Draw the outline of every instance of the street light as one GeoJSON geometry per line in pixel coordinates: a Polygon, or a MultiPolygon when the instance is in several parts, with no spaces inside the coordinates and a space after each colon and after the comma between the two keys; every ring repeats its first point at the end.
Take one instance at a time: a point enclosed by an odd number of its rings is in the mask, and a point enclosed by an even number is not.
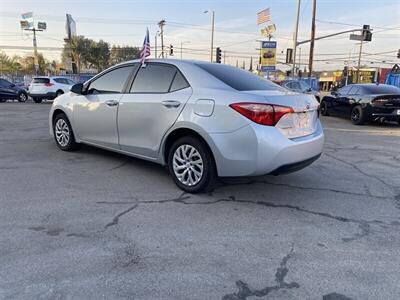
{"type": "Polygon", "coordinates": [[[191,42],[189,41],[185,41],[181,42],[180,57],[182,61],[182,52],[183,44],[186,44],[191,42]]]}
{"type": "Polygon", "coordinates": [[[211,38],[211,42],[210,57],[210,61],[213,62],[213,51],[214,35],[215,19],[215,13],[212,9],[212,11],[204,11],[204,13],[210,13],[208,12],[212,13],[212,21],[211,38]]]}

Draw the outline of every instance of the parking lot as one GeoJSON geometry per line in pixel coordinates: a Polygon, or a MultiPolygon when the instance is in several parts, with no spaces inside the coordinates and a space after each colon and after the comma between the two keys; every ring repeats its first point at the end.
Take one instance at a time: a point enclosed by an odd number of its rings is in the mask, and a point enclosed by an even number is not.
{"type": "Polygon", "coordinates": [[[329,117],[323,119],[326,137],[324,154],[313,165],[299,172],[280,177],[266,176],[254,178],[222,179],[213,193],[196,195],[184,194],[177,188],[163,167],[136,159],[86,146],[73,153],[61,152],[48,134],[49,103],[7,103],[0,104],[0,299],[222,299],[226,300],[267,299],[400,299],[400,257],[400,128],[393,124],[355,127],[347,120],[329,117]]]}

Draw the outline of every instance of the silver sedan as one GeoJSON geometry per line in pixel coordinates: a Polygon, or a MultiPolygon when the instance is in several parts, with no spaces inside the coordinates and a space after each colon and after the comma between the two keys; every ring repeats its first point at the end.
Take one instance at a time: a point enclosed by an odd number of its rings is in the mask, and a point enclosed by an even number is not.
{"type": "Polygon", "coordinates": [[[60,149],[67,151],[76,150],[79,144],[87,144],[166,165],[174,181],[182,190],[193,193],[211,190],[218,177],[251,176],[270,174],[278,175],[298,170],[310,164],[320,156],[323,147],[324,135],[319,119],[318,103],[313,96],[291,92],[246,71],[226,65],[195,61],[173,60],[150,60],[143,65],[136,60],[114,66],[96,76],[84,84],[78,84],[72,87],[71,91],[56,98],[52,106],[49,117],[50,131],[60,149]]]}

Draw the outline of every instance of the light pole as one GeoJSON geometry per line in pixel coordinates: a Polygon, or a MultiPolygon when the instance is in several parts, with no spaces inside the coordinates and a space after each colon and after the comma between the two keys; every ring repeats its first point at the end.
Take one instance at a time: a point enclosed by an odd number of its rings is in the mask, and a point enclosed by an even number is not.
{"type": "Polygon", "coordinates": [[[294,36],[293,55],[292,75],[293,78],[295,78],[295,74],[296,56],[296,52],[298,44],[297,42],[298,36],[298,31],[300,14],[301,0],[298,0],[297,11],[296,23],[294,36]]]}
{"type": "Polygon", "coordinates": [[[182,43],[181,41],[180,55],[181,61],[183,57],[182,54],[183,50],[182,52],[183,47],[183,43],[184,44],[190,43],[190,41],[183,41],[182,43]]]}
{"type": "Polygon", "coordinates": [[[211,36],[211,40],[210,57],[210,61],[213,62],[213,52],[214,36],[215,19],[215,13],[212,9],[212,11],[204,11],[204,13],[210,13],[208,12],[212,13],[212,19],[211,36]]]}

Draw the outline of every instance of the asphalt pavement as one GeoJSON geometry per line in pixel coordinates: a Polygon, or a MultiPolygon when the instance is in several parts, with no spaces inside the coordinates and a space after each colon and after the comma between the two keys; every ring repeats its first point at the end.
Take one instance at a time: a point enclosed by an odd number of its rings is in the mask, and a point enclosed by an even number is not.
{"type": "Polygon", "coordinates": [[[48,103],[36,104],[0,103],[0,299],[215,299],[234,300],[267,299],[400,299],[400,126],[375,124],[357,127],[348,120],[330,117],[322,119],[326,136],[324,154],[313,165],[299,172],[279,177],[267,176],[253,178],[223,179],[212,193],[197,195],[185,194],[174,185],[165,168],[155,164],[86,146],[73,153],[59,151],[48,132],[48,103]]]}

